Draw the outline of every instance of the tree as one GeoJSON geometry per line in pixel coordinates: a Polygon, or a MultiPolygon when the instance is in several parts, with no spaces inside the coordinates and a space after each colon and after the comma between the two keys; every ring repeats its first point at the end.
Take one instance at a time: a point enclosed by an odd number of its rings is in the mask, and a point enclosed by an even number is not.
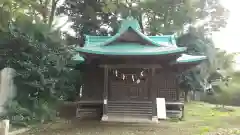
{"type": "Polygon", "coordinates": [[[180,86],[185,90],[186,94],[190,90],[204,90],[206,85],[209,85],[212,79],[220,76],[224,76],[223,77],[227,75],[217,73],[219,72],[216,71],[220,69],[223,71],[230,71],[232,70],[232,66],[235,54],[228,54],[224,51],[215,48],[214,44],[211,40],[211,39],[205,36],[204,37],[204,33],[200,31],[200,32],[193,29],[187,33],[179,37],[177,41],[179,46],[183,46],[188,47],[187,53],[193,55],[204,55],[208,57],[208,59],[203,63],[199,66],[181,74],[179,82],[180,82],[180,86]]]}
{"type": "Polygon", "coordinates": [[[49,27],[51,27],[53,23],[55,17],[56,9],[57,11],[57,6],[59,2],[59,0],[19,0],[21,1],[16,1],[18,4],[25,5],[25,8],[28,9],[27,15],[28,14],[33,17],[32,18],[33,20],[38,19],[39,16],[43,22],[49,25],[49,27]]]}
{"type": "Polygon", "coordinates": [[[187,52],[185,53],[192,55],[202,55],[207,56],[207,60],[201,64],[201,65],[191,69],[192,70],[188,70],[180,75],[179,82],[181,87],[185,92],[185,100],[187,100],[186,98],[188,91],[203,90],[205,86],[206,80],[212,72],[215,72],[218,66],[218,64],[216,60],[216,50],[213,41],[207,37],[204,36],[204,33],[200,32],[195,28],[191,28],[188,33],[182,35],[177,39],[177,43],[178,45],[183,47],[183,46],[188,48],[187,52]]]}
{"type": "Polygon", "coordinates": [[[115,14],[111,12],[103,12],[103,7],[105,7],[104,3],[99,1],[93,0],[77,0],[79,1],[71,0],[66,0],[64,4],[58,9],[58,14],[62,14],[62,13],[68,16],[73,23],[72,28],[75,32],[75,37],[68,36],[70,37],[68,37],[72,43],[73,44],[78,44],[82,45],[84,41],[84,34],[93,35],[106,35],[110,33],[106,28],[113,28],[114,31],[114,25],[116,28],[116,24],[118,23],[117,19],[117,15],[113,15],[115,14]],[[102,27],[105,26],[105,28],[102,27]]]}
{"type": "Polygon", "coordinates": [[[144,1],[132,0],[128,2],[124,0],[111,1],[107,0],[105,1],[87,0],[89,1],[84,0],[74,1],[70,0],[66,0],[63,6],[59,9],[59,13],[63,13],[69,16],[74,23],[73,28],[77,34],[82,40],[83,34],[99,35],[104,34],[111,34],[115,33],[116,27],[118,24],[119,19],[124,18],[128,15],[130,10],[132,15],[139,20],[141,26],[149,35],[170,34],[177,32],[182,31],[188,26],[193,26],[201,24],[202,28],[209,34],[213,31],[215,31],[222,27],[224,27],[226,23],[226,19],[227,10],[223,8],[218,0],[205,0],[201,1],[187,0],[182,1],[166,0],[156,0],[144,1]],[[105,26],[114,30],[111,32],[107,31],[106,29],[102,29],[102,26],[105,26]]]}
{"type": "Polygon", "coordinates": [[[75,91],[73,80],[69,79],[71,77],[72,70],[66,66],[73,54],[70,51],[70,50],[62,38],[61,32],[57,29],[54,29],[45,21],[37,16],[32,16],[21,11],[24,10],[29,10],[29,5],[23,6],[22,2],[18,3],[9,0],[0,7],[1,17],[6,18],[0,21],[0,28],[1,58],[0,63],[1,67],[10,67],[16,69],[17,74],[14,81],[17,87],[17,97],[6,106],[8,111],[6,116],[14,123],[24,125],[30,122],[43,122],[47,120],[50,120],[56,116],[56,108],[59,102],[68,98],[68,95],[73,95],[75,91]],[[15,8],[22,5],[21,9],[15,8]]]}

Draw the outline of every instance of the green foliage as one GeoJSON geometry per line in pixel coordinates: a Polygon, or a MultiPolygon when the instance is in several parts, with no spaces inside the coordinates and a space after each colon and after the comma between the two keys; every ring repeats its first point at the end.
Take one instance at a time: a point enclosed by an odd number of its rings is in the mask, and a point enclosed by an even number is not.
{"type": "Polygon", "coordinates": [[[191,55],[203,55],[207,56],[208,59],[201,64],[201,65],[191,69],[181,74],[180,75],[179,82],[182,89],[195,90],[202,90],[204,89],[206,80],[211,72],[216,71],[217,66],[215,61],[216,57],[216,50],[212,41],[205,37],[201,35],[204,33],[200,33],[192,29],[190,32],[181,36],[177,39],[177,44],[180,46],[184,46],[188,48],[187,53],[191,55]]]}
{"type": "Polygon", "coordinates": [[[212,75],[210,80],[212,84],[212,89],[214,90],[210,92],[212,93],[205,93],[204,98],[203,96],[203,101],[209,102],[212,103],[219,105],[222,105],[223,108],[226,105],[234,105],[235,99],[234,99],[236,95],[238,95],[239,94],[235,92],[237,91],[231,90],[236,88],[233,83],[229,76],[226,76],[225,78],[224,74],[219,74],[221,73],[215,74],[214,72],[214,75],[212,75]]]}
{"type": "Polygon", "coordinates": [[[231,103],[232,96],[231,93],[225,90],[222,90],[222,91],[214,95],[217,101],[217,105],[218,104],[222,105],[223,108],[225,105],[230,105],[231,103]]]}
{"type": "Polygon", "coordinates": [[[116,16],[111,13],[105,11],[111,9],[116,6],[112,4],[106,6],[105,2],[101,2],[94,0],[81,0],[81,2],[78,2],[74,0],[66,0],[64,4],[57,10],[59,14],[63,13],[69,16],[74,24],[72,27],[80,38],[83,39],[83,34],[100,35],[107,35],[108,31],[105,29],[101,28],[101,26],[108,25],[113,28],[116,27],[117,20],[116,16]]]}
{"type": "Polygon", "coordinates": [[[192,18],[196,16],[194,14],[195,12],[192,7],[187,4],[191,4],[190,3],[182,1],[177,1],[161,0],[157,0],[155,1],[145,1],[141,3],[140,2],[140,7],[142,7],[144,12],[143,13],[144,17],[146,17],[148,21],[146,23],[146,29],[149,33],[151,35],[167,34],[171,34],[183,28],[184,25],[192,22],[192,18]]]}
{"type": "Polygon", "coordinates": [[[14,82],[15,82],[17,89],[17,95],[13,101],[6,106],[8,110],[7,116],[13,124],[27,125],[32,122],[42,122],[54,119],[56,116],[57,107],[59,102],[69,99],[72,94],[72,96],[76,95],[76,90],[74,84],[76,84],[76,75],[80,76],[79,73],[66,67],[73,54],[69,52],[70,49],[61,38],[61,32],[50,28],[48,24],[41,20],[33,20],[31,16],[18,12],[17,16],[12,16],[11,12],[4,15],[10,20],[3,20],[6,22],[0,23],[5,25],[3,29],[0,29],[1,59],[0,63],[1,67],[9,67],[14,68],[17,72],[14,82]]]}
{"type": "Polygon", "coordinates": [[[187,71],[180,75],[180,84],[182,87],[182,89],[195,90],[204,90],[204,87],[210,83],[210,82],[214,82],[215,80],[219,79],[225,83],[228,81],[224,81],[228,78],[227,72],[232,71],[233,63],[234,58],[235,54],[229,54],[219,49],[216,49],[212,40],[204,35],[203,31],[201,31],[201,28],[197,29],[198,28],[191,28],[188,33],[184,34],[178,38],[177,42],[179,46],[184,46],[188,48],[187,53],[193,55],[203,55],[207,56],[208,59],[204,61],[201,65],[187,71]],[[221,72],[218,71],[220,68],[221,72]]]}
{"type": "Polygon", "coordinates": [[[219,65],[218,65],[220,70],[223,69],[227,72],[231,71],[229,72],[233,71],[233,67],[234,61],[236,54],[234,53],[227,53],[226,51],[222,50],[218,50],[218,54],[217,52],[216,56],[218,59],[217,58],[217,63],[219,63],[219,65]]]}

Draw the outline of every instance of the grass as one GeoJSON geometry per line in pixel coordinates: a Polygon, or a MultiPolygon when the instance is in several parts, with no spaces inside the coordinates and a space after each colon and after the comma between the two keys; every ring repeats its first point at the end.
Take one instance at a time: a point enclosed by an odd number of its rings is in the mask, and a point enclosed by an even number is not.
{"type": "Polygon", "coordinates": [[[216,106],[210,104],[198,102],[194,102],[187,105],[185,121],[173,124],[177,127],[180,127],[184,129],[188,129],[193,134],[199,135],[204,134],[211,132],[217,131],[217,130],[222,128],[229,129],[240,127],[240,108],[236,107],[226,107],[227,109],[216,108],[216,106]]]}
{"type": "Polygon", "coordinates": [[[148,125],[144,124],[134,124],[112,123],[102,123],[94,121],[72,121],[60,120],[54,123],[43,125],[33,128],[28,132],[21,135],[24,135],[57,135],[161,135],[159,134],[166,135],[206,135],[212,133],[212,135],[231,135],[240,134],[240,129],[235,129],[240,126],[240,108],[236,107],[227,107],[235,111],[228,111],[220,109],[216,109],[214,105],[209,104],[200,102],[193,102],[187,104],[185,108],[185,120],[181,121],[162,121],[158,124],[152,124],[148,125]]]}

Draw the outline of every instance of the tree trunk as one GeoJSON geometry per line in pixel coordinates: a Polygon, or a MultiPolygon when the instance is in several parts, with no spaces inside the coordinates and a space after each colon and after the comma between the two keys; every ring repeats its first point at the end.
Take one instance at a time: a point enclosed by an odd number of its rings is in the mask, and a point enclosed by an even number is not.
{"type": "Polygon", "coordinates": [[[196,90],[194,88],[193,93],[192,101],[193,99],[195,102],[196,98],[196,90]]]}
{"type": "Polygon", "coordinates": [[[50,28],[51,27],[54,19],[56,9],[57,3],[59,1],[55,0],[52,0],[51,11],[50,12],[48,24],[50,28]]]}
{"type": "Polygon", "coordinates": [[[188,90],[184,90],[184,101],[187,102],[188,102],[188,95],[189,91],[188,90]]]}
{"type": "Polygon", "coordinates": [[[138,16],[139,20],[139,24],[142,32],[144,33],[144,29],[143,25],[142,14],[138,16]]]}

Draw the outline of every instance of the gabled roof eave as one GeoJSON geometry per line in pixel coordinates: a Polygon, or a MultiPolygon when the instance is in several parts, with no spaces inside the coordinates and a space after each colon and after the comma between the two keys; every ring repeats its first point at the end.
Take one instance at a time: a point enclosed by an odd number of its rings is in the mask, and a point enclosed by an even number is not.
{"type": "Polygon", "coordinates": [[[195,56],[187,55],[191,57],[183,59],[179,59],[184,56],[182,56],[176,60],[176,61],[171,63],[172,65],[181,64],[195,63],[199,63],[207,59],[207,57],[205,56],[195,56]]]}
{"type": "Polygon", "coordinates": [[[159,48],[159,46],[168,47],[167,45],[163,45],[155,42],[156,41],[152,41],[148,36],[146,36],[141,32],[133,27],[134,26],[129,25],[129,26],[122,28],[122,30],[118,33],[106,41],[106,42],[98,44],[100,46],[104,46],[109,44],[115,40],[119,37],[126,32],[131,29],[132,30],[139,35],[142,39],[147,41],[148,42],[152,43],[154,46],[158,46],[159,48]]]}

